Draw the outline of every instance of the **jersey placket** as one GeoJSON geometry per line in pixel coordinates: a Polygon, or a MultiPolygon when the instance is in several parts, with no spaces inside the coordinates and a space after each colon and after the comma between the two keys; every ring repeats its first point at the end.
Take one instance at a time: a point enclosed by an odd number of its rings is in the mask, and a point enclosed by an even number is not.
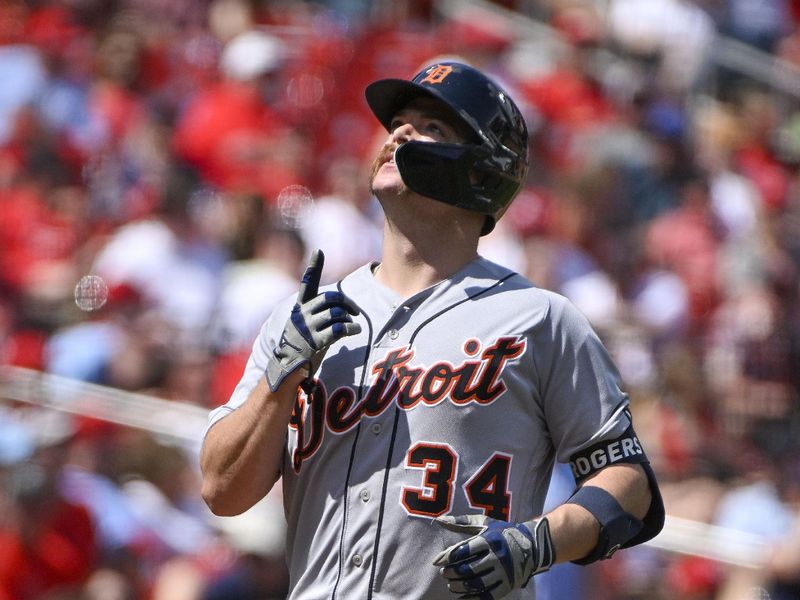
{"type": "MultiPolygon", "coordinates": [[[[355,590],[364,590],[363,598],[372,598],[376,568],[375,560],[380,560],[380,540],[385,511],[390,509],[386,505],[396,500],[387,497],[388,478],[395,452],[396,423],[399,409],[393,400],[388,406],[373,415],[365,415],[362,420],[353,458],[352,472],[347,491],[348,497],[345,510],[341,560],[342,577],[337,587],[336,597],[350,597],[355,590]]],[[[426,290],[408,300],[392,304],[388,308],[392,311],[384,325],[376,335],[366,362],[367,380],[371,385],[375,385],[371,375],[373,368],[391,351],[405,346],[412,329],[410,324],[414,311],[432,291],[426,290]]]]}

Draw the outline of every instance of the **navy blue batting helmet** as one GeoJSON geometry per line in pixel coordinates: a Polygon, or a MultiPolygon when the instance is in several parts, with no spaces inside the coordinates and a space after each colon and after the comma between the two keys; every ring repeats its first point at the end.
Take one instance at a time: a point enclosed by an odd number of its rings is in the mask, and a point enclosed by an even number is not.
{"type": "Polygon", "coordinates": [[[458,62],[440,62],[423,69],[410,81],[399,79],[383,79],[366,86],[365,97],[373,113],[389,132],[395,114],[412,100],[421,97],[435,98],[445,103],[475,135],[463,143],[435,143],[412,141],[403,144],[395,151],[395,161],[403,181],[411,190],[428,197],[486,215],[482,235],[489,233],[524,184],[528,167],[528,132],[523,116],[509,95],[494,81],[475,68],[458,62]]]}

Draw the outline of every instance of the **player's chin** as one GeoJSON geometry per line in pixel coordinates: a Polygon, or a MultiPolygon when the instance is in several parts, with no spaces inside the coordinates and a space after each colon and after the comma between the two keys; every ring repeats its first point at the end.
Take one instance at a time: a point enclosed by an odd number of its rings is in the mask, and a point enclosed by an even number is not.
{"type": "Polygon", "coordinates": [[[373,194],[377,197],[388,194],[395,195],[402,193],[407,189],[394,163],[388,162],[378,167],[373,174],[370,181],[370,188],[373,194]]]}

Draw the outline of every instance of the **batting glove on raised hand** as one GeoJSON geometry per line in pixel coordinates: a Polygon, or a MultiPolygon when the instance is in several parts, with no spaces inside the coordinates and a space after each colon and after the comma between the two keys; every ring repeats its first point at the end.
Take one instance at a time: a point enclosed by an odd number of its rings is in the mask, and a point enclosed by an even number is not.
{"type": "Polygon", "coordinates": [[[359,310],[343,293],[336,291],[317,293],[324,262],[324,255],[320,249],[313,253],[301,282],[297,298],[278,345],[267,362],[266,375],[270,389],[274,392],[286,377],[297,369],[308,365],[310,375],[316,372],[329,346],[342,337],[353,335],[361,331],[360,325],[353,322],[352,317],[359,314],[359,310]]]}
{"type": "Polygon", "coordinates": [[[522,523],[516,524],[479,515],[441,516],[433,520],[447,530],[472,536],[445,549],[434,559],[433,564],[440,567],[440,572],[448,581],[448,589],[462,599],[497,600],[514,590],[525,586],[533,575],[547,571],[555,560],[555,556],[547,519],[543,517],[522,523]]]}

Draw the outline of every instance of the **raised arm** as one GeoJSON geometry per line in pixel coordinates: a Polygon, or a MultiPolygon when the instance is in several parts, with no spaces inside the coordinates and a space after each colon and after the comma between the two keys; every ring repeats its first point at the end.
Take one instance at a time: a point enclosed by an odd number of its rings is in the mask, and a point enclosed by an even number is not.
{"type": "Polygon", "coordinates": [[[287,377],[276,391],[271,391],[265,377],[261,378],[243,405],[213,425],[207,433],[201,449],[200,464],[203,477],[202,496],[213,513],[222,516],[230,516],[240,514],[251,507],[268,493],[278,478],[286,440],[287,427],[296,399],[298,387],[305,376],[305,371],[299,369],[287,377]]]}
{"type": "Polygon", "coordinates": [[[278,479],[286,442],[287,429],[296,400],[299,386],[308,375],[315,373],[330,345],[340,338],[358,333],[361,327],[352,320],[358,308],[340,291],[317,292],[325,257],[318,249],[313,255],[302,279],[296,301],[277,344],[272,348],[257,343],[247,368],[266,375],[260,376],[244,402],[215,423],[207,432],[201,451],[200,464],[203,477],[202,495],[209,508],[217,515],[232,516],[246,511],[267,494],[278,479]]]}

